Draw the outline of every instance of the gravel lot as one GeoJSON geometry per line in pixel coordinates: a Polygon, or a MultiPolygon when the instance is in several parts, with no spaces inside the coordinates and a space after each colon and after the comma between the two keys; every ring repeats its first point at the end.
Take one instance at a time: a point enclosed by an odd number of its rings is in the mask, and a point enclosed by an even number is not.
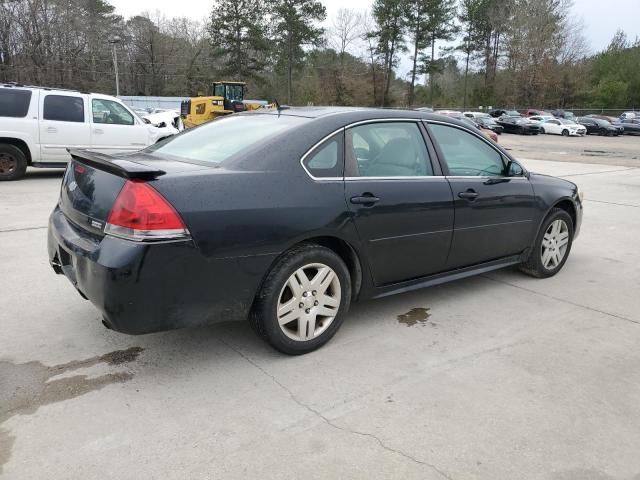
{"type": "Polygon", "coordinates": [[[499,139],[533,170],[565,176],[582,185],[587,197],[583,229],[563,271],[551,280],[536,280],[509,270],[356,305],[331,344],[312,354],[295,358],[281,356],[262,343],[244,322],[130,338],[103,328],[96,310],[76,293],[67,280],[51,271],[46,256],[46,219],[56,201],[61,174],[35,170],[24,181],[0,184],[0,271],[3,305],[0,316],[0,479],[219,479],[242,478],[281,479],[540,479],[571,480],[640,479],[640,252],[640,152],[640,138],[604,138],[520,137],[504,135],[499,139]],[[584,150],[611,152],[594,158],[584,150]]]}

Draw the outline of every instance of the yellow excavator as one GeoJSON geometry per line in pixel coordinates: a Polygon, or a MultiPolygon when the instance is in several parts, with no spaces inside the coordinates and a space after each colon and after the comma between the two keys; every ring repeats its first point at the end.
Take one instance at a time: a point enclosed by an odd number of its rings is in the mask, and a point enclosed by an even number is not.
{"type": "Polygon", "coordinates": [[[208,96],[200,96],[191,98],[181,103],[181,117],[186,128],[190,128],[205,123],[221,116],[228,115],[234,113],[258,109],[265,106],[267,102],[245,102],[244,97],[246,89],[246,83],[233,81],[222,81],[218,82],[213,82],[209,87],[208,96]]]}

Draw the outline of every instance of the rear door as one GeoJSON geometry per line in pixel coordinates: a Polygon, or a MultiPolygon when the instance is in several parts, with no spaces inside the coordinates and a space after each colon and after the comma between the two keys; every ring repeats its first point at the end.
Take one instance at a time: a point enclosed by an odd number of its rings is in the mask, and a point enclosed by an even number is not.
{"type": "Polygon", "coordinates": [[[149,131],[147,125],[142,124],[128,109],[118,102],[108,99],[91,97],[91,136],[92,150],[107,154],[132,152],[137,151],[149,145],[149,131]]]}
{"type": "Polygon", "coordinates": [[[419,121],[397,121],[382,120],[373,122],[366,122],[347,129],[345,137],[345,195],[360,237],[366,249],[375,284],[381,286],[412,279],[439,272],[444,269],[451,240],[453,223],[452,193],[448,183],[443,176],[432,148],[425,140],[423,127],[419,121]]]}
{"type": "Polygon", "coordinates": [[[88,109],[86,97],[79,93],[60,91],[43,91],[40,100],[40,116],[41,120],[39,124],[41,161],[48,163],[67,163],[71,158],[66,148],[88,148],[90,144],[90,128],[88,120],[88,109]]]}
{"type": "Polygon", "coordinates": [[[429,122],[429,130],[436,145],[440,159],[453,193],[455,209],[455,225],[447,269],[463,267],[519,253],[530,245],[534,234],[534,191],[529,181],[522,171],[507,176],[505,158],[489,141],[463,128],[446,123],[429,122]]]}

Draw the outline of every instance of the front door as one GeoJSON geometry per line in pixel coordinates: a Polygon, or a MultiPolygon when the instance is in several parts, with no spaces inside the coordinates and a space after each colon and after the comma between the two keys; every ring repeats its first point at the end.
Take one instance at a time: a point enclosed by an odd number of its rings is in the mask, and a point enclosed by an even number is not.
{"type": "Polygon", "coordinates": [[[420,123],[409,121],[379,121],[356,126],[347,130],[346,135],[345,195],[360,237],[367,251],[374,282],[378,287],[428,275],[444,269],[451,240],[453,223],[452,194],[448,183],[442,175],[433,154],[427,146],[420,123]]]}
{"type": "Polygon", "coordinates": [[[67,163],[71,158],[66,148],[86,148],[90,146],[90,128],[86,113],[86,99],[80,94],[62,91],[55,91],[55,93],[41,95],[40,104],[40,120],[39,124],[40,136],[40,157],[42,162],[49,163],[67,163]]]}
{"type": "Polygon", "coordinates": [[[529,180],[522,173],[510,175],[506,171],[507,164],[503,155],[486,140],[462,128],[446,124],[430,123],[429,128],[443,161],[442,166],[446,173],[454,196],[455,214],[454,232],[447,269],[467,266],[523,252],[531,243],[535,233],[534,216],[534,192],[529,180]]]}
{"type": "Polygon", "coordinates": [[[148,126],[142,124],[120,103],[106,99],[92,98],[91,103],[92,117],[91,134],[92,150],[107,154],[133,152],[145,148],[149,143],[149,135],[148,126]]]}

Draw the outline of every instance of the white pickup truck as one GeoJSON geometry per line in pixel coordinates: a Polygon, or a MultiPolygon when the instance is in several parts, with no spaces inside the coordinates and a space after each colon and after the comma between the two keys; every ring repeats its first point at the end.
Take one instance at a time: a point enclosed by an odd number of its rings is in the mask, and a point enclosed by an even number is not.
{"type": "Polygon", "coordinates": [[[162,124],[158,127],[144,121],[118,99],[107,95],[83,93],[66,90],[23,86],[15,84],[0,84],[0,180],[16,180],[24,176],[27,166],[40,167],[65,167],[70,158],[66,148],[85,148],[104,153],[123,153],[137,151],[179,132],[173,126],[162,124]]]}

